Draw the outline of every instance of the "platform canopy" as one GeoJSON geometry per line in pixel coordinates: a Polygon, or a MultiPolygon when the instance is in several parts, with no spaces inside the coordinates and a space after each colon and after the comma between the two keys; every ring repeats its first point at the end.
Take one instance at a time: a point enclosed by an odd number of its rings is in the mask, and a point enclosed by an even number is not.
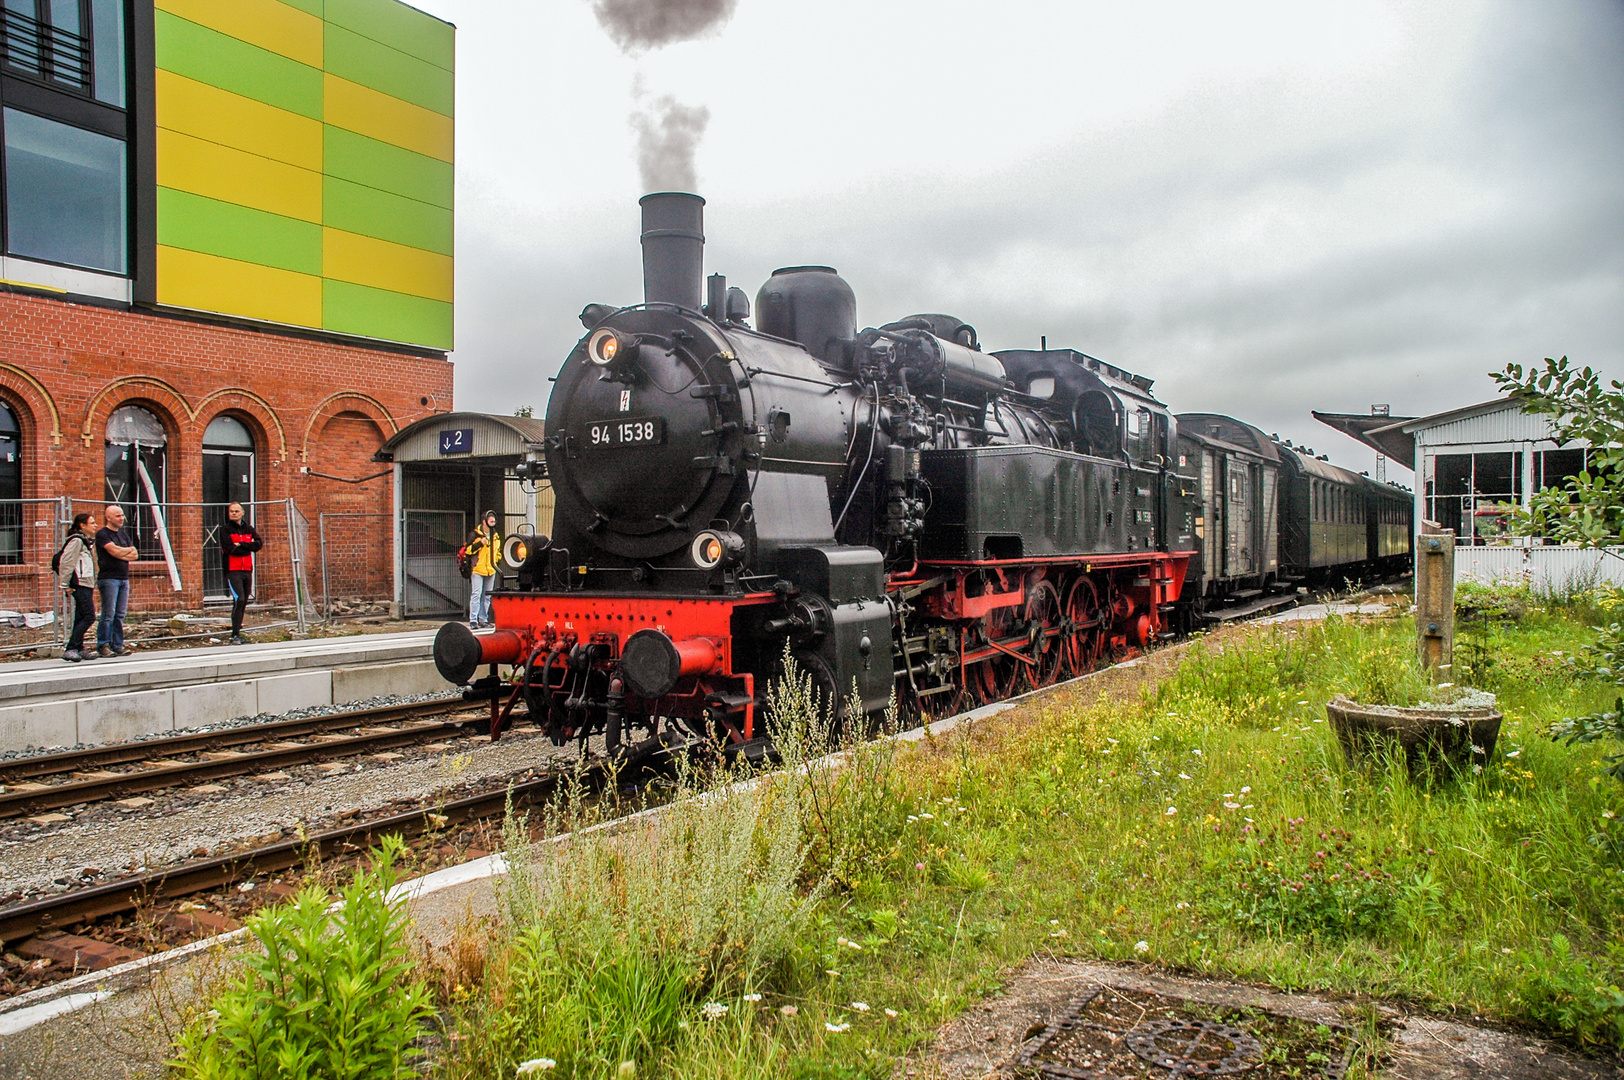
{"type": "Polygon", "coordinates": [[[544,435],[544,422],[536,418],[467,412],[450,412],[431,415],[402,429],[385,442],[375,455],[375,460],[386,462],[449,462],[472,459],[500,459],[521,460],[533,451],[539,451],[544,435]]]}

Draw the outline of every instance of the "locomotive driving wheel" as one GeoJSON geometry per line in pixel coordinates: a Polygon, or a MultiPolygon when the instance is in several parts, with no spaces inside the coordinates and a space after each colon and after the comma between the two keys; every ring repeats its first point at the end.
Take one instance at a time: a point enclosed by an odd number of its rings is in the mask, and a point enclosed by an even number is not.
{"type": "Polygon", "coordinates": [[[1101,628],[1101,612],[1097,587],[1088,576],[1079,576],[1069,589],[1065,604],[1065,620],[1070,630],[1062,640],[1065,665],[1072,676],[1085,674],[1093,669],[1099,658],[1102,641],[1101,628]]]}
{"type": "MultiPolygon", "coordinates": [[[[982,704],[1004,700],[1012,695],[1026,665],[1023,661],[1000,650],[977,664],[971,675],[982,704]]],[[[982,631],[986,641],[1001,643],[1007,649],[1013,647],[1002,640],[1014,635],[1017,630],[1013,608],[998,608],[987,614],[982,621],[982,631]]]]}
{"type": "Polygon", "coordinates": [[[1021,665],[1027,669],[1022,678],[1036,688],[1050,685],[1055,681],[1061,669],[1065,648],[1062,630],[1061,604],[1058,591],[1051,581],[1043,579],[1030,588],[1026,608],[1026,616],[1030,645],[1028,650],[1035,662],[1030,665],[1021,665]]]}

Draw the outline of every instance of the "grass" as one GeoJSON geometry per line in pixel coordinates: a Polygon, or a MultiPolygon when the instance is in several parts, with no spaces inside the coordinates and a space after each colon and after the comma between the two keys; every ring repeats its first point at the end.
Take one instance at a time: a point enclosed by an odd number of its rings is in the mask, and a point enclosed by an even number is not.
{"type": "MultiPolygon", "coordinates": [[[[702,797],[697,783],[656,821],[543,849],[510,834],[515,866],[494,938],[430,979],[450,1028],[441,1076],[882,1078],[969,1003],[999,990],[1005,971],[1036,953],[1136,962],[1281,986],[1404,999],[1426,1009],[1490,1018],[1581,1046],[1617,1050],[1624,1041],[1624,864],[1613,834],[1624,792],[1597,771],[1603,746],[1565,746],[1544,737],[1553,720],[1605,704],[1612,687],[1576,677],[1569,659],[1594,633],[1575,608],[1550,601],[1473,627],[1459,676],[1497,694],[1506,717],[1494,763],[1422,789],[1397,769],[1350,769],[1324,720],[1331,696],[1424,698],[1409,620],[1342,621],[1227,630],[931,742],[850,749],[842,770],[810,760],[824,735],[811,723],[791,745],[789,770],[754,787],[729,780],[702,797]]],[[[582,823],[567,804],[554,810],[554,829],[582,823]]],[[[792,690],[781,712],[805,714],[792,690]]]]}

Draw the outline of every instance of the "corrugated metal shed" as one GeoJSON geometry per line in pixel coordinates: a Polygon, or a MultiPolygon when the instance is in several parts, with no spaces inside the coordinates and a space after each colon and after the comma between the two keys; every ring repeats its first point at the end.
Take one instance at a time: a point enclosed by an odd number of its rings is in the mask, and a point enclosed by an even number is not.
{"type": "Polygon", "coordinates": [[[451,461],[470,458],[499,458],[522,459],[533,444],[540,443],[544,436],[544,424],[540,419],[468,412],[453,412],[430,416],[399,431],[382,446],[375,456],[380,461],[408,462],[451,461]],[[459,445],[455,453],[442,453],[442,432],[468,432],[466,451],[459,445]]]}
{"type": "Polygon", "coordinates": [[[1525,413],[1518,402],[1508,399],[1494,401],[1413,420],[1400,425],[1403,431],[1413,435],[1418,445],[1431,448],[1506,443],[1524,443],[1548,441],[1553,437],[1552,423],[1547,416],[1525,413]]]}

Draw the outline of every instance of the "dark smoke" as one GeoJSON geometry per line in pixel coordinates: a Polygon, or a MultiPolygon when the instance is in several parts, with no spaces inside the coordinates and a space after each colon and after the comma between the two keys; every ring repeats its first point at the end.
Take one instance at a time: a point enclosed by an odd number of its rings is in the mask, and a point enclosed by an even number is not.
{"type": "Polygon", "coordinates": [[[644,191],[695,191],[697,185],[695,165],[696,149],[710,118],[708,107],[683,105],[669,94],[646,100],[640,93],[635,96],[639,106],[629,119],[637,137],[638,166],[644,191]]]}
{"type": "Polygon", "coordinates": [[[593,13],[610,37],[622,51],[629,53],[658,48],[699,37],[720,28],[733,14],[737,0],[592,0],[593,13]]]}

